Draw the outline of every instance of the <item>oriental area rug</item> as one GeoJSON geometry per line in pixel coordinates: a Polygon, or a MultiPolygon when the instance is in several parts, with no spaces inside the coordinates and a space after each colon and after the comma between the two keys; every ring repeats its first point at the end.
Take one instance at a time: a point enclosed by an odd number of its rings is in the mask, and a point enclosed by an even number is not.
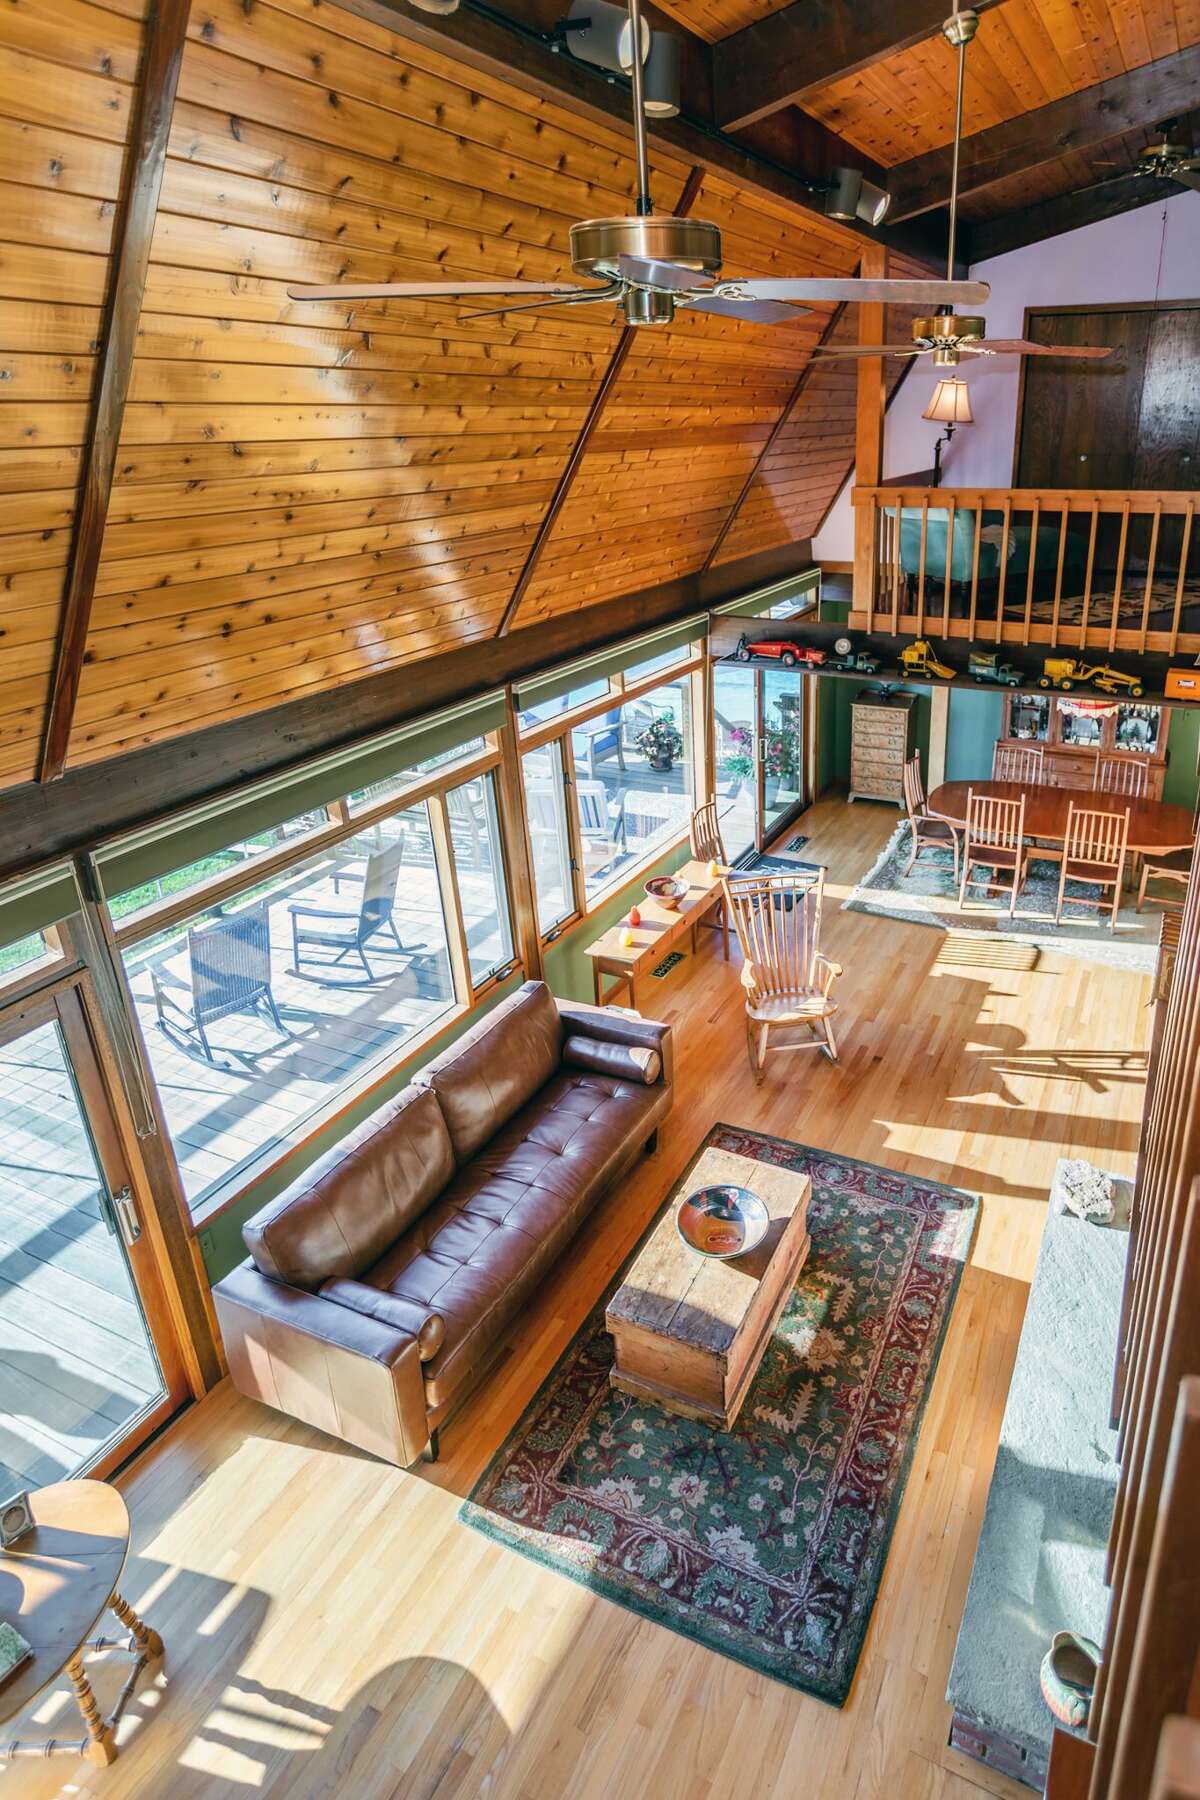
{"type": "Polygon", "coordinates": [[[811,1251],[732,1432],[716,1431],[609,1388],[612,1342],[604,1327],[604,1305],[622,1278],[617,1276],[465,1503],[460,1516],[474,1528],[644,1616],[834,1706],[845,1703],[875,1601],[922,1414],[974,1229],[979,1198],[965,1192],[744,1129],[717,1125],[708,1143],[809,1175],[811,1251]]]}

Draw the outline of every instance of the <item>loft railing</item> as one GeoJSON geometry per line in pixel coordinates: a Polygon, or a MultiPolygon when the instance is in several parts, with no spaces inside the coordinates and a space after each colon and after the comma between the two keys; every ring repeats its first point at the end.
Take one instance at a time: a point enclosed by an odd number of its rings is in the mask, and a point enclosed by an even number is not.
{"type": "Polygon", "coordinates": [[[855,555],[851,625],[881,633],[922,635],[926,632],[986,641],[1174,653],[1200,650],[1200,532],[1195,526],[1198,492],[887,487],[855,488],[855,555]]]}

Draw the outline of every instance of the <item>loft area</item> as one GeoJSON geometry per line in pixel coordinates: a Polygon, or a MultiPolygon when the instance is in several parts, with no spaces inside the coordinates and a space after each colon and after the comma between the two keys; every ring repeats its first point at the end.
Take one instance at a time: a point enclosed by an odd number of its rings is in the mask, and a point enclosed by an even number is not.
{"type": "Polygon", "coordinates": [[[1187,1800],[1200,1794],[1196,1113],[1200,778],[1200,145],[1196,23],[1185,6],[918,8],[732,0],[533,5],[531,0],[13,0],[0,24],[0,422],[0,1237],[0,1776],[15,1795],[261,1795],[740,1800],[809,1788],[822,1800],[1187,1800]]]}

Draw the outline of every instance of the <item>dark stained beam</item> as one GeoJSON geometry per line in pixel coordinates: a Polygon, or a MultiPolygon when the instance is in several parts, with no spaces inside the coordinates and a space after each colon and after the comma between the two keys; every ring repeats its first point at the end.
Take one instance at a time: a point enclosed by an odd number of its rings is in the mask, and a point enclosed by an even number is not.
{"type": "Polygon", "coordinates": [[[79,493],[51,689],[38,770],[39,781],[54,781],[63,775],[76,705],[117,452],[128,389],[191,0],[151,0],[146,26],[136,110],[127,159],[120,213],[114,237],[105,325],[101,336],[95,392],[82,459],[79,493]]]}
{"type": "MultiPolygon", "coordinates": [[[[962,144],[959,181],[961,193],[970,193],[1091,146],[1103,143],[1200,105],[1200,43],[1175,54],[1127,72],[967,137],[962,144]]],[[[900,221],[946,203],[950,190],[951,147],[945,146],[893,167],[886,182],[893,198],[889,216],[900,221]]]]}
{"type": "MultiPolygon", "coordinates": [[[[765,466],[782,432],[787,425],[814,372],[820,365],[820,359],[811,355],[795,383],[786,403],[746,476],[745,480],[709,550],[702,567],[706,570],[713,565],[756,479],[765,466]]],[[[820,338],[818,347],[826,347],[845,311],[845,303],[836,306],[820,338]]]]}
{"type": "MultiPolygon", "coordinates": [[[[944,0],[794,0],[792,4],[766,16],[717,43],[713,49],[713,80],[717,127],[723,131],[738,130],[790,104],[802,105],[805,99],[826,86],[938,34],[952,7],[944,0]]],[[[999,0],[975,0],[975,11],[982,12],[999,0]]]]}
{"type": "Polygon", "coordinates": [[[501,637],[474,642],[343,685],[318,689],[309,696],[96,763],[72,768],[55,784],[23,783],[0,792],[0,879],[64,855],[83,853],[109,837],[227,792],[251,780],[284,772],[311,758],[498,686],[525,678],[570,657],[584,655],[642,631],[681,619],[812,567],[808,541],[780,547],[592,605],[549,616],[501,637]]]}
{"type": "MultiPolygon", "coordinates": [[[[496,636],[501,638],[509,632],[536,570],[546,543],[573,487],[591,441],[632,348],[635,332],[633,327],[624,325],[611,357],[531,545],[497,629],[496,636]]],[[[684,185],[675,208],[675,216],[686,216],[700,193],[705,171],[693,166],[684,185]]]]}
{"type": "MultiPolygon", "coordinates": [[[[480,0],[464,0],[452,14],[436,15],[413,9],[405,0],[327,0],[332,4],[480,71],[499,77],[514,87],[603,124],[631,131],[628,87],[565,52],[554,53],[547,35],[548,0],[504,0],[503,7],[480,0]]],[[[693,36],[685,40],[683,109],[677,118],[651,120],[651,141],[689,163],[753,191],[761,192],[824,218],[822,199],[812,184],[827,168],[798,172],[787,145],[813,136],[796,121],[796,130],[764,143],[741,143],[713,126],[710,75],[712,49],[693,36]]],[[[945,235],[911,226],[874,232],[853,223],[840,228],[866,243],[884,241],[940,273],[945,257],[945,235]]],[[[849,166],[865,167],[867,159],[846,145],[840,160],[849,166]]],[[[823,160],[834,157],[837,140],[822,128],[823,160]]],[[[556,17],[566,11],[566,0],[553,0],[556,17]]],[[[668,21],[675,35],[685,38],[683,29],[668,21]]]]}
{"type": "Polygon", "coordinates": [[[973,264],[1140,207],[1162,202],[1167,196],[1186,191],[1180,184],[1151,176],[1131,174],[1072,193],[1066,193],[1027,208],[1022,208],[969,226],[967,236],[970,260],[973,264]]]}

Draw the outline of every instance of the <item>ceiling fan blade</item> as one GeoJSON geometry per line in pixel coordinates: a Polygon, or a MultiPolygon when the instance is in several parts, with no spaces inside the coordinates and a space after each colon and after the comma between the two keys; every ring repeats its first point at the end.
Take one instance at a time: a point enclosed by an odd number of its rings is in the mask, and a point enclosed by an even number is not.
{"type": "Polygon", "coordinates": [[[503,316],[508,314],[552,307],[576,306],[620,299],[623,289],[618,281],[601,288],[575,291],[564,295],[544,295],[534,300],[485,310],[468,312],[461,315],[462,322],[503,316]]]}
{"type": "Polygon", "coordinates": [[[1196,191],[1200,191],[1200,165],[1180,167],[1172,171],[1173,179],[1196,191]]]}
{"type": "Polygon", "coordinates": [[[702,272],[674,263],[622,254],[617,257],[618,272],[624,280],[638,285],[651,286],[670,291],[683,292],[710,286],[710,278],[702,272]]]}
{"type": "Polygon", "coordinates": [[[1112,354],[1110,346],[1061,346],[1045,345],[1022,340],[981,339],[963,342],[959,347],[967,353],[1056,356],[1080,359],[1102,359],[1112,354]]]}
{"type": "Polygon", "coordinates": [[[685,299],[681,302],[689,312],[702,312],[724,316],[743,321],[768,324],[795,321],[810,312],[810,308],[800,305],[791,305],[770,301],[737,301],[714,295],[702,295],[694,299],[685,299]]]}
{"type": "Polygon", "coordinates": [[[381,299],[454,299],[460,297],[535,293],[572,295],[594,291],[560,283],[533,282],[467,281],[458,283],[350,284],[316,287],[288,287],[289,299],[300,301],[333,301],[381,299]]]}
{"type": "Polygon", "coordinates": [[[736,278],[737,290],[754,299],[849,302],[879,302],[903,305],[984,304],[990,293],[989,283],[973,281],[814,279],[753,278],[736,278]]]}
{"type": "Polygon", "coordinates": [[[818,347],[811,352],[812,355],[828,358],[841,358],[891,356],[907,355],[912,356],[930,353],[926,347],[912,344],[894,343],[880,345],[836,347],[818,347]]]}

